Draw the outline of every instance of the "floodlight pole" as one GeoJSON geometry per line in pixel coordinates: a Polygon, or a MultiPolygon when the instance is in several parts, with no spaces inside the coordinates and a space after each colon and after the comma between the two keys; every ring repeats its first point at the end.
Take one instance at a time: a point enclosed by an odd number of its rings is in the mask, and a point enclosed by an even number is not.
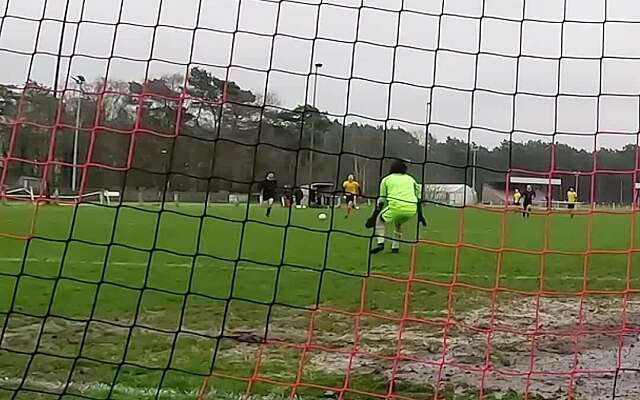
{"type": "MultiPolygon", "coordinates": [[[[311,120],[310,142],[309,157],[309,185],[313,184],[313,154],[315,131],[315,123],[313,117],[311,120]]],[[[313,66],[315,67],[314,78],[314,84],[312,98],[312,108],[316,109],[317,88],[318,82],[318,75],[319,69],[323,67],[323,63],[317,63],[313,66]]],[[[303,111],[306,112],[306,110],[303,111]]]]}
{"type": "Polygon", "coordinates": [[[77,175],[78,153],[78,148],[79,132],[81,121],[81,113],[82,99],[84,92],[84,86],[86,79],[81,75],[72,78],[79,88],[80,92],[77,97],[77,102],[76,119],[74,136],[73,147],[72,175],[71,180],[71,188],[72,192],[76,192],[77,188],[77,175]]]}
{"type": "Polygon", "coordinates": [[[619,203],[621,207],[623,203],[623,178],[624,177],[620,176],[620,199],[619,203]]]}
{"type": "Polygon", "coordinates": [[[164,148],[160,150],[162,161],[163,173],[168,174],[167,178],[165,182],[165,186],[164,191],[168,190],[170,187],[170,175],[168,170],[167,172],[168,166],[167,158],[168,150],[164,148]]]}
{"type": "Polygon", "coordinates": [[[429,145],[429,138],[430,134],[429,130],[431,119],[431,102],[427,102],[426,105],[427,112],[426,113],[426,142],[425,144],[427,157],[428,157],[429,145]]]}
{"type": "Polygon", "coordinates": [[[475,192],[476,189],[476,172],[477,158],[477,154],[479,150],[479,146],[474,143],[473,142],[470,149],[472,153],[472,163],[473,167],[472,172],[472,187],[475,192]]]}
{"type": "Polygon", "coordinates": [[[81,121],[81,95],[78,95],[76,115],[76,119],[74,135],[73,148],[73,158],[72,165],[73,163],[72,173],[71,188],[72,192],[76,192],[77,174],[78,152],[79,129],[81,121]]]}

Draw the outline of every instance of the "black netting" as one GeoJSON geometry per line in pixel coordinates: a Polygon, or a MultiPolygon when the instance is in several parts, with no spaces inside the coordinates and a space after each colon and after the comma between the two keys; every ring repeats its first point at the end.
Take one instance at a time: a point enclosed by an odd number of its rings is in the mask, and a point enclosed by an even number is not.
{"type": "Polygon", "coordinates": [[[337,398],[341,399],[548,398],[630,399],[637,397],[638,277],[636,228],[640,81],[636,73],[640,52],[636,42],[640,9],[633,1],[289,0],[0,0],[0,398],[90,398],[337,398]],[[378,198],[380,181],[394,160],[403,160],[420,184],[429,226],[423,230],[413,218],[406,225],[400,255],[369,255],[375,233],[363,226],[378,198]],[[531,223],[514,205],[513,191],[531,184],[537,192],[531,223]],[[353,173],[362,190],[346,213],[343,183],[353,173]],[[575,187],[577,200],[566,197],[568,187],[575,187]]]}

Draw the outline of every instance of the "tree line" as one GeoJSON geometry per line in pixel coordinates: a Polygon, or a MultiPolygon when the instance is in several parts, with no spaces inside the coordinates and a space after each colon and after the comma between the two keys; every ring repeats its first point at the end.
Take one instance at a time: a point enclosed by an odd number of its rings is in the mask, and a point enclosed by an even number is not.
{"type": "MultiPolygon", "coordinates": [[[[92,189],[161,188],[168,184],[172,190],[197,192],[210,191],[248,192],[254,190],[268,171],[275,171],[280,185],[298,185],[316,182],[339,183],[351,172],[361,180],[366,195],[375,196],[379,179],[385,172],[391,159],[400,158],[409,162],[411,173],[425,183],[472,183],[473,168],[471,147],[464,141],[450,137],[440,141],[429,134],[423,141],[416,134],[399,127],[343,121],[307,104],[290,109],[283,108],[274,94],[261,95],[243,88],[236,82],[223,80],[200,68],[192,68],[186,86],[181,75],[172,75],[140,82],[98,81],[85,86],[83,92],[74,89],[57,96],[48,87],[29,81],[24,89],[0,84],[0,154],[17,159],[7,164],[6,185],[15,185],[22,176],[40,177],[47,171],[47,182],[69,192],[76,122],[79,116],[78,163],[87,166],[82,173],[87,187],[92,189]],[[43,168],[48,159],[60,163],[56,168],[43,168]]],[[[637,145],[628,145],[621,149],[600,149],[593,152],[539,140],[524,143],[505,140],[496,148],[477,146],[476,189],[481,194],[483,185],[504,182],[509,170],[529,170],[545,174],[552,169],[567,172],[553,177],[563,179],[561,193],[578,182],[580,199],[590,199],[592,188],[598,202],[631,202],[633,194],[633,174],[601,173],[592,178],[590,171],[633,171],[636,167],[637,145]],[[583,171],[578,179],[573,171],[583,171]]]]}

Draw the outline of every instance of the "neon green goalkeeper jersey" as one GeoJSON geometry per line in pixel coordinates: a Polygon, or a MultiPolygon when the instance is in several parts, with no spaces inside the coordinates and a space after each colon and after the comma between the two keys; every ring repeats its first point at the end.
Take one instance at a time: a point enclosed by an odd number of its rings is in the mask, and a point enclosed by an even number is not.
{"type": "Polygon", "coordinates": [[[413,213],[417,211],[418,200],[421,195],[421,189],[413,177],[407,174],[391,174],[382,179],[380,186],[380,200],[385,202],[387,207],[392,210],[413,213]]]}

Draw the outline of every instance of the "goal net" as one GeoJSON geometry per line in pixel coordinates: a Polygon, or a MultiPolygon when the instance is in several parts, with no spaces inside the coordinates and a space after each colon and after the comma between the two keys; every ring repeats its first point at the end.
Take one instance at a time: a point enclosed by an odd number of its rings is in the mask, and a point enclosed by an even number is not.
{"type": "Polygon", "coordinates": [[[627,0],[0,0],[0,398],[17,399],[586,399],[640,399],[640,245],[637,222],[640,157],[640,46],[640,5],[627,0]],[[365,226],[379,199],[381,181],[399,159],[421,188],[420,204],[428,223],[423,227],[413,215],[397,217],[392,201],[374,230],[365,226]]]}

